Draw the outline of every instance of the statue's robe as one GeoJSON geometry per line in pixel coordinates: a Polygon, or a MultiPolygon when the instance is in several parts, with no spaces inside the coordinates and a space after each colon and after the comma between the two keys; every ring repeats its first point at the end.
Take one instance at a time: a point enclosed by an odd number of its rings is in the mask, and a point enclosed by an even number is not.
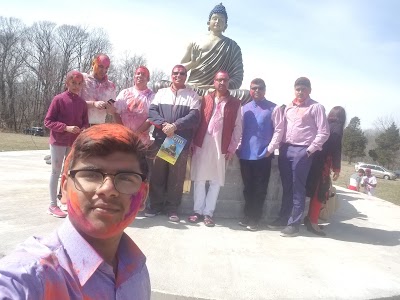
{"type": "Polygon", "coordinates": [[[241,49],[236,42],[227,37],[223,37],[218,43],[200,59],[200,63],[196,68],[192,68],[187,82],[196,87],[202,85],[214,85],[214,76],[220,69],[228,72],[230,78],[229,85],[229,89],[238,89],[241,87],[243,79],[243,65],[241,49]]]}

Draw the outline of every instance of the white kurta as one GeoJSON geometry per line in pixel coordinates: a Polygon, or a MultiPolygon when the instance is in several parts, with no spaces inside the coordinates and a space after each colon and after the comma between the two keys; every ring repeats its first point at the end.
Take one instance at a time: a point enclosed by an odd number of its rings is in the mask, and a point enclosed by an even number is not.
{"type": "MultiPolygon", "coordinates": [[[[194,152],[192,157],[191,172],[191,179],[194,181],[205,181],[209,180],[217,183],[221,186],[223,186],[225,181],[225,170],[226,166],[225,155],[221,153],[222,130],[218,131],[214,136],[210,134],[207,129],[201,148],[194,145],[194,152]]],[[[230,151],[235,151],[240,139],[242,131],[241,112],[239,108],[236,119],[234,130],[229,148],[234,148],[230,151]]],[[[216,110],[216,106],[215,104],[213,114],[210,121],[211,125],[216,110]]],[[[225,102],[220,110],[224,111],[225,102]]],[[[218,101],[217,98],[214,100],[218,101]]]]}

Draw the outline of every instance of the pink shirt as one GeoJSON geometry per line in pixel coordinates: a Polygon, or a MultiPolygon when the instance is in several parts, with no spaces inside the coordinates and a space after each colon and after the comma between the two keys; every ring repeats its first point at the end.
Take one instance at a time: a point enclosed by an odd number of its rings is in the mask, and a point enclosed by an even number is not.
{"type": "MultiPolygon", "coordinates": [[[[133,131],[136,131],[148,118],[148,114],[150,105],[155,95],[150,89],[148,89],[141,91],[137,90],[134,86],[121,91],[117,97],[114,105],[118,114],[120,115],[123,125],[127,127],[133,131]]],[[[149,142],[150,139],[148,131],[143,132],[142,139],[143,142],[149,142]]]]}
{"type": "Polygon", "coordinates": [[[313,153],[318,150],[321,150],[324,143],[329,138],[330,132],[324,108],[321,104],[309,98],[302,103],[297,105],[292,101],[285,109],[284,115],[286,119],[286,131],[282,142],[290,144],[308,146],[307,151],[313,153]]]}
{"type": "MultiPolygon", "coordinates": [[[[116,88],[113,82],[109,81],[107,76],[101,81],[97,80],[92,74],[82,73],[84,77],[84,85],[82,89],[81,96],[85,101],[103,101],[107,102],[110,98],[111,99],[115,100],[116,96],[116,88]]],[[[100,124],[105,123],[106,116],[107,114],[106,109],[100,109],[93,107],[89,107],[88,112],[89,124],[100,124]]]]}

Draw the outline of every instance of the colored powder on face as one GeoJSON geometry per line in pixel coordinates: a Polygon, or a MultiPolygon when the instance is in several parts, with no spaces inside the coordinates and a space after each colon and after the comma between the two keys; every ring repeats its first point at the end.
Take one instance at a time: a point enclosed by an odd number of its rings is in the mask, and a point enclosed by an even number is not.
{"type": "Polygon", "coordinates": [[[122,222],[120,227],[122,230],[126,228],[135,218],[143,201],[144,198],[147,197],[149,187],[149,183],[142,183],[141,187],[138,192],[131,197],[131,202],[130,207],[128,212],[125,216],[123,222],[122,222]]]}
{"type": "MultiPolygon", "coordinates": [[[[143,200],[147,195],[149,186],[148,183],[142,183],[142,184],[139,190],[136,194],[132,195],[129,210],[121,221],[120,223],[110,224],[110,226],[104,230],[102,237],[96,236],[98,238],[106,238],[111,237],[123,232],[123,231],[135,218],[138,212],[140,207],[143,200]]],[[[77,224],[81,230],[88,234],[96,230],[92,225],[83,214],[82,210],[78,201],[78,195],[76,191],[71,191],[68,197],[68,211],[70,219],[74,220],[77,224]]]]}
{"type": "Polygon", "coordinates": [[[136,70],[135,74],[139,74],[137,73],[141,72],[145,73],[148,80],[150,79],[150,75],[149,71],[146,67],[142,66],[141,66],[136,70]]]}

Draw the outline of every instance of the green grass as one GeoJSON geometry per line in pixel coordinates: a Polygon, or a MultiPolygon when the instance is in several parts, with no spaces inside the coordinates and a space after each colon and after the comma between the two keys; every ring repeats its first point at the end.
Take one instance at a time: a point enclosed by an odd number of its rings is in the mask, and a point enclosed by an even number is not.
{"type": "MultiPolygon", "coordinates": [[[[377,178],[378,183],[375,191],[375,196],[382,199],[389,201],[397,205],[400,205],[400,179],[394,180],[388,180],[377,178]]],[[[349,182],[349,179],[352,174],[355,173],[354,163],[349,165],[347,161],[342,161],[340,177],[334,184],[346,188],[349,182]]]]}
{"type": "MultiPolygon", "coordinates": [[[[48,141],[49,137],[41,137],[21,134],[0,132],[0,151],[10,151],[33,150],[44,150],[49,149],[48,141]]],[[[394,180],[386,180],[378,178],[378,183],[375,192],[376,197],[389,201],[400,206],[400,179],[394,180]]],[[[333,184],[343,187],[347,187],[351,175],[355,172],[353,162],[350,166],[348,162],[342,161],[342,167],[339,179],[333,184]]]]}
{"type": "Polygon", "coordinates": [[[34,150],[44,150],[49,149],[49,137],[44,137],[27,135],[14,133],[10,133],[0,132],[0,152],[5,151],[11,151],[34,150]]]}

